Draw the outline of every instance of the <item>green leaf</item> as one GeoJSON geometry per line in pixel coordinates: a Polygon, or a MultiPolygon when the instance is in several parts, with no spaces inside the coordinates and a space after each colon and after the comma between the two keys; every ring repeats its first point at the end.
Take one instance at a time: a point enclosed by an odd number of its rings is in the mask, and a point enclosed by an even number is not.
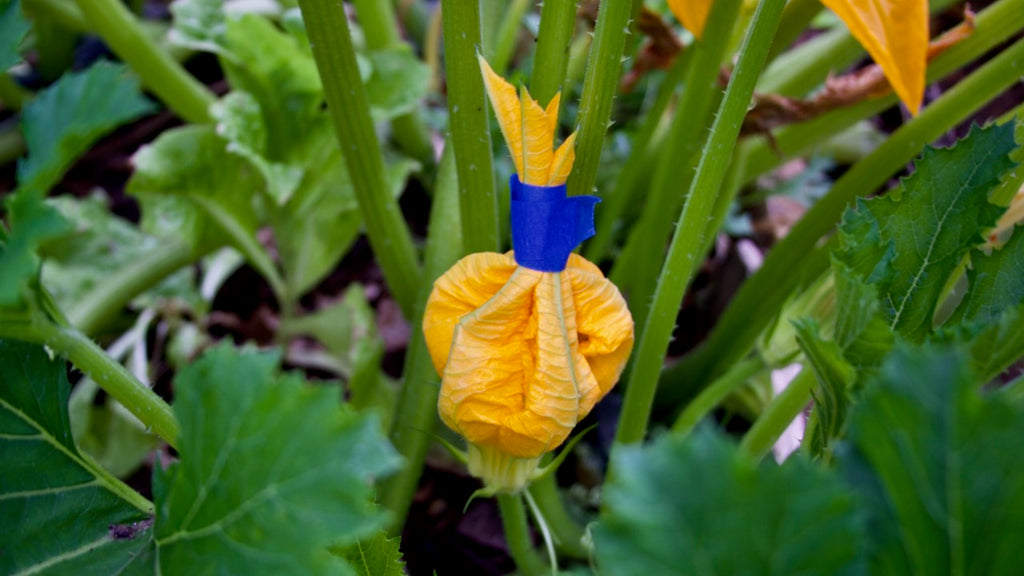
{"type": "Polygon", "coordinates": [[[818,466],[794,456],[780,466],[766,462],[759,465],[738,452],[734,444],[704,428],[684,438],[666,435],[648,447],[626,446],[616,455],[615,475],[604,490],[607,512],[594,532],[597,561],[603,573],[620,575],[747,574],[774,575],[811,574],[860,574],[863,529],[853,497],[837,478],[818,466]]]}
{"type": "Polygon", "coordinates": [[[28,156],[18,164],[19,187],[43,195],[58,182],[71,164],[97,140],[118,126],[136,119],[155,110],[153,104],[142,96],[137,80],[127,73],[125,66],[101,61],[83,71],[71,73],[60,78],[55,84],[40,93],[22,109],[22,125],[28,156]]]}
{"type": "Polygon", "coordinates": [[[312,336],[322,343],[337,362],[335,367],[340,374],[347,378],[351,377],[366,357],[380,357],[384,349],[384,344],[377,329],[375,312],[366,299],[363,286],[354,283],[347,289],[342,298],[334,304],[307,315],[288,319],[280,328],[287,334],[293,337],[300,335],[312,336]]]}
{"type": "Polygon", "coordinates": [[[0,543],[0,574],[115,574],[150,542],[151,505],[79,453],[72,440],[67,409],[69,386],[64,362],[52,359],[38,346],[0,340],[0,461],[4,464],[0,478],[0,525],[6,526],[0,543]]]}
{"type": "Polygon", "coordinates": [[[329,546],[349,544],[374,533],[382,518],[373,506],[370,479],[395,471],[399,460],[372,418],[358,415],[340,404],[335,388],[307,386],[299,377],[276,373],[277,355],[218,345],[177,376],[175,412],[181,423],[180,462],[154,474],[154,491],[159,503],[155,531],[161,574],[194,574],[196,558],[202,558],[205,572],[232,574],[328,574],[346,566],[327,551],[329,546]]]}
{"type": "Polygon", "coordinates": [[[38,273],[39,262],[36,252],[40,244],[49,239],[59,236],[68,230],[68,223],[55,209],[48,205],[38,196],[21,192],[7,198],[5,204],[10,230],[0,242],[0,307],[10,307],[22,302],[26,286],[35,279],[38,273]]]}
{"type": "Polygon", "coordinates": [[[372,69],[372,73],[366,83],[366,89],[374,120],[379,121],[395,117],[416,110],[429,91],[430,75],[430,68],[416,56],[408,45],[403,44],[397,47],[369,52],[368,56],[372,69]]]}
{"type": "Polygon", "coordinates": [[[857,202],[856,208],[847,211],[840,229],[841,249],[836,256],[869,283],[875,285],[883,303],[883,313],[889,325],[911,341],[920,342],[931,332],[934,312],[949,277],[973,245],[980,243],[981,235],[995,223],[1002,210],[989,202],[988,196],[1014,164],[1007,155],[1016,148],[1011,125],[972,129],[969,136],[950,149],[938,150],[927,147],[912,176],[902,181],[898,189],[881,198],[857,202]]]}
{"type": "Polygon", "coordinates": [[[883,317],[881,311],[882,305],[875,287],[867,283],[850,268],[837,258],[833,256],[832,265],[836,294],[836,316],[834,336],[836,342],[842,350],[844,356],[858,372],[859,376],[864,377],[880,364],[894,344],[895,335],[883,317]]]}
{"type": "Polygon", "coordinates": [[[19,0],[0,0],[0,73],[6,73],[7,69],[21,61],[20,48],[22,41],[32,26],[24,17],[22,13],[19,0]]]}
{"type": "MultiPolygon", "coordinates": [[[[129,266],[160,245],[160,240],[144,233],[131,223],[111,213],[102,193],[81,200],[68,196],[55,197],[48,200],[70,224],[70,229],[60,236],[47,241],[40,254],[47,260],[42,270],[42,281],[61,308],[67,311],[110,275],[129,266]]],[[[166,279],[146,294],[134,300],[136,305],[152,303],[154,297],[173,298],[186,303],[194,310],[203,311],[204,304],[195,286],[194,270],[186,267],[166,279]]]]}
{"type": "Polygon", "coordinates": [[[211,248],[230,242],[248,257],[260,251],[256,238],[256,232],[261,220],[254,190],[259,189],[258,177],[245,160],[227,152],[225,144],[210,126],[187,126],[165,132],[152,144],[142,147],[133,157],[135,172],[125,188],[129,193],[138,197],[142,206],[144,230],[157,237],[178,234],[196,247],[211,248]]]}
{"type": "Polygon", "coordinates": [[[1024,475],[1019,472],[1024,453],[1024,411],[999,395],[982,396],[977,393],[975,379],[962,352],[947,346],[912,349],[903,345],[890,356],[850,417],[847,449],[840,452],[839,467],[860,495],[869,518],[870,574],[895,574],[983,574],[991,576],[1018,574],[1020,569],[1020,539],[1024,531],[1024,475]]]}
{"type": "Polygon", "coordinates": [[[814,416],[817,422],[810,440],[812,454],[828,462],[832,460],[832,443],[842,437],[847,411],[850,403],[849,392],[855,381],[857,374],[854,368],[844,357],[841,348],[834,342],[825,340],[820,336],[817,323],[810,319],[795,321],[798,343],[813,368],[818,384],[817,390],[813,394],[815,409],[814,416]]]}
{"type": "Polygon", "coordinates": [[[380,530],[372,538],[360,540],[354,545],[336,552],[348,562],[358,576],[404,576],[405,573],[399,538],[389,538],[386,531],[380,530]]]}
{"type": "Polygon", "coordinates": [[[969,322],[988,323],[997,319],[1003,312],[1024,303],[1024,231],[1015,229],[1008,242],[1000,248],[994,249],[990,254],[976,253],[972,256],[972,265],[968,272],[969,288],[962,302],[951,319],[952,322],[969,322]]]}
{"type": "Polygon", "coordinates": [[[174,0],[169,8],[174,23],[168,33],[168,40],[176,45],[196,50],[221,54],[228,53],[225,47],[226,27],[226,19],[223,0],[174,0]]]}
{"type": "Polygon", "coordinates": [[[136,470],[160,444],[159,438],[148,432],[143,424],[122,405],[108,395],[102,403],[97,402],[98,385],[92,379],[84,379],[77,383],[69,399],[68,407],[72,430],[76,445],[84,452],[93,457],[97,463],[116,477],[124,478],[136,470]]]}
{"type": "Polygon", "coordinates": [[[273,162],[266,158],[268,135],[259,103],[249,93],[242,91],[234,91],[226,96],[212,108],[211,112],[218,123],[217,129],[219,135],[229,142],[227,149],[249,161],[260,172],[267,184],[267,190],[276,203],[283,204],[289,199],[299,185],[304,175],[304,166],[273,162]]]}

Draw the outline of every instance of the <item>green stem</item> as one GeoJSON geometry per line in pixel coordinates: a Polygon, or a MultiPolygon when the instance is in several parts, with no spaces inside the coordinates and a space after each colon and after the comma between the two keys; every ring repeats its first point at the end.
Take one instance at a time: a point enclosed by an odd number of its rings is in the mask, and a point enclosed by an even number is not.
{"type": "Polygon", "coordinates": [[[91,29],[98,33],[114,52],[138,74],[144,85],[150,89],[172,110],[187,122],[206,123],[211,121],[209,107],[215,100],[214,94],[192,76],[166,52],[162,50],[142,28],[128,9],[118,0],[75,0],[91,29]]]}
{"type": "Polygon", "coordinates": [[[700,393],[685,409],[676,420],[672,428],[673,434],[688,435],[696,425],[735,391],[745,384],[756,374],[766,366],[760,358],[750,358],[732,365],[728,371],[700,393]]]}
{"type": "Polygon", "coordinates": [[[360,77],[343,4],[327,0],[300,0],[299,4],[306,24],[311,46],[323,84],[325,97],[362,214],[369,239],[391,291],[407,319],[415,318],[417,296],[422,279],[411,234],[397,203],[389,191],[381,150],[370,114],[368,99],[360,77]]]}
{"type": "Polygon", "coordinates": [[[768,62],[772,61],[786,50],[806,29],[811,22],[824,7],[819,0],[791,0],[785,8],[768,57],[768,62]]]}
{"type": "Polygon", "coordinates": [[[180,431],[179,425],[169,405],[149,388],[137,380],[124,367],[109,356],[87,336],[72,328],[61,328],[49,322],[36,320],[28,323],[0,323],[0,337],[30,342],[46,346],[58,354],[67,357],[75,366],[92,379],[104,390],[123,405],[154,433],[174,448],[180,431]]]}
{"type": "MultiPolygon", "coordinates": [[[[382,0],[356,0],[355,3],[359,19],[365,35],[367,46],[370,50],[384,50],[405,46],[400,33],[397,20],[390,2],[382,0]]],[[[427,166],[434,165],[434,153],[429,131],[417,111],[413,111],[394,118],[392,122],[393,137],[400,148],[412,157],[427,166]]]]}
{"type": "Polygon", "coordinates": [[[919,116],[904,125],[879,147],[843,175],[828,194],[817,202],[768,254],[761,268],[744,283],[702,347],[674,367],[666,377],[666,381],[685,382],[687,386],[699,387],[745,355],[803,276],[802,270],[807,260],[806,256],[819,238],[831,230],[848,204],[856,197],[872,193],[887,181],[889,177],[917,155],[925,144],[940,136],[1015,82],[1024,70],[1024,40],[1019,40],[926,107],[919,116]]]}
{"type": "Polygon", "coordinates": [[[171,274],[201,257],[183,240],[174,238],[162,241],[160,245],[107,276],[98,284],[75,303],[68,313],[71,324],[87,335],[96,335],[135,297],[154,286],[171,274]]]}
{"type": "Polygon", "coordinates": [[[807,406],[811,400],[811,392],[817,381],[812,370],[805,367],[790,383],[784,391],[770,403],[743,438],[739,447],[740,451],[753,458],[759,459],[766,454],[789,425],[807,406]]]}
{"type": "Polygon", "coordinates": [[[757,79],[766,60],[773,34],[785,4],[784,0],[765,0],[758,5],[748,34],[741,50],[739,60],[711,130],[670,246],[667,260],[659,278],[652,309],[640,335],[616,436],[616,446],[640,442],[645,434],[659,375],[685,290],[702,259],[709,218],[716,196],[724,181],[733,149],[757,79]]]}
{"type": "Polygon", "coordinates": [[[448,90],[448,105],[450,116],[451,143],[455,152],[464,247],[467,253],[495,251],[500,249],[497,194],[495,186],[487,103],[480,69],[476,54],[481,42],[479,0],[442,0],[442,12],[445,53],[445,67],[448,90]]]}
{"type": "Polygon", "coordinates": [[[567,513],[558,490],[554,473],[533,482],[528,489],[543,513],[545,520],[555,537],[557,549],[563,554],[581,560],[587,559],[589,555],[587,550],[582,543],[584,532],[580,527],[567,513]]]}
{"type": "Polygon", "coordinates": [[[545,0],[542,7],[533,68],[530,84],[531,93],[540,103],[547,103],[561,90],[567,71],[570,45],[574,34],[577,0],[545,0]]]}
{"type": "Polygon", "coordinates": [[[33,17],[43,17],[49,19],[58,24],[70,32],[88,33],[91,29],[83,14],[72,1],[62,0],[24,0],[23,5],[26,13],[33,17]]]}
{"type": "Polygon", "coordinates": [[[694,175],[694,170],[711,121],[711,113],[720,91],[718,84],[721,63],[726,57],[726,48],[742,4],[741,0],[727,0],[713,3],[701,40],[692,47],[696,54],[683,82],[685,87],[666,142],[660,152],[654,178],[639,221],[632,229],[620,257],[616,259],[610,274],[611,280],[627,293],[637,325],[644,324],[660,267],[666,239],[670,234],[694,175]]]}
{"type": "Polygon", "coordinates": [[[501,515],[506,539],[510,554],[519,572],[527,576],[538,576],[550,573],[550,570],[536,553],[533,546],[522,496],[518,494],[509,494],[499,493],[496,498],[501,515]]]}
{"type": "Polygon", "coordinates": [[[804,96],[822,84],[828,75],[841,72],[863,56],[864,50],[854,37],[844,28],[837,28],[818,36],[779,56],[766,71],[758,85],[758,92],[776,94],[795,98],[804,96]]]}
{"type": "MultiPolygon", "coordinates": [[[[530,0],[511,0],[501,21],[496,40],[492,68],[500,75],[504,75],[515,49],[523,17],[530,4],[530,0]]],[[[545,103],[542,99],[538,101],[545,103]]]]}
{"type": "Polygon", "coordinates": [[[74,63],[74,53],[76,36],[58,23],[45,17],[37,17],[34,22],[35,44],[38,57],[37,69],[42,77],[48,81],[53,81],[66,71],[71,69],[74,63]]]}
{"type": "Polygon", "coordinates": [[[422,48],[425,42],[432,12],[427,3],[416,0],[392,0],[391,3],[396,12],[398,17],[413,43],[422,48]]]}
{"type": "Polygon", "coordinates": [[[578,116],[579,129],[573,170],[568,181],[568,195],[592,194],[594,188],[604,140],[609,123],[612,102],[618,87],[621,65],[632,7],[631,0],[603,0],[600,5],[592,44],[584,78],[578,116]]]}
{"type": "Polygon", "coordinates": [[[596,234],[586,245],[585,254],[588,259],[595,262],[604,258],[611,248],[618,223],[631,199],[649,182],[654,163],[660,157],[657,151],[661,149],[663,138],[659,138],[657,132],[666,109],[671,101],[677,87],[691,66],[696,50],[686,50],[675,60],[662,81],[655,101],[645,114],[643,122],[633,138],[634,146],[620,172],[610,193],[603,195],[604,200],[597,214],[596,234]]]}
{"type": "Polygon", "coordinates": [[[424,259],[425,282],[419,297],[417,313],[412,322],[414,327],[406,358],[401,387],[390,432],[392,443],[404,459],[404,468],[385,482],[381,489],[381,504],[390,512],[391,532],[396,535],[400,534],[423,468],[425,456],[431,440],[428,433],[434,429],[437,418],[438,377],[429,354],[422,329],[422,314],[434,280],[452,266],[463,253],[455,162],[452,147],[447,145],[441,160],[428,228],[433,232],[428,236],[424,259]]]}

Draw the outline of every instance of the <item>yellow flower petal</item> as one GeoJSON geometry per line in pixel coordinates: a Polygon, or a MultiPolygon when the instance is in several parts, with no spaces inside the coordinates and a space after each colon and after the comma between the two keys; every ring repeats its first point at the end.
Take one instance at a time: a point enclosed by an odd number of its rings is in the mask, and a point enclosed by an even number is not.
{"type": "Polygon", "coordinates": [[[554,153],[550,174],[546,185],[551,186],[564,184],[567,180],[572,170],[574,159],[574,146],[577,132],[573,132],[554,153]]]}
{"type": "Polygon", "coordinates": [[[554,95],[554,96],[545,108],[545,114],[549,123],[549,128],[552,134],[553,135],[557,133],[559,109],[560,103],[560,92],[554,95]]]}
{"type": "Polygon", "coordinates": [[[927,0],[822,0],[823,4],[835,12],[846,24],[852,34],[864,47],[881,68],[895,92],[915,116],[919,111],[924,92],[929,33],[927,0]]]}
{"type": "Polygon", "coordinates": [[[515,87],[495,73],[483,57],[478,54],[478,59],[487,93],[494,109],[502,133],[511,152],[518,173],[523,174],[522,129],[521,108],[515,87]]]}
{"type": "Polygon", "coordinates": [[[537,102],[531,98],[527,89],[523,86],[520,100],[521,104],[522,138],[522,149],[523,166],[519,173],[520,181],[526,184],[546,186],[552,162],[554,134],[547,115],[537,102]]]}
{"type": "Polygon", "coordinates": [[[467,256],[436,282],[425,312],[424,328],[431,355],[443,378],[438,407],[443,421],[477,447],[521,459],[537,458],[562,443],[576,424],[617,381],[633,344],[633,324],[622,296],[597,267],[574,254],[564,273],[546,273],[516,266],[512,256],[489,253],[467,256]]]}
{"type": "Polygon", "coordinates": [[[668,0],[669,8],[686,29],[693,33],[696,38],[701,38],[703,30],[713,0],[668,0]]]}

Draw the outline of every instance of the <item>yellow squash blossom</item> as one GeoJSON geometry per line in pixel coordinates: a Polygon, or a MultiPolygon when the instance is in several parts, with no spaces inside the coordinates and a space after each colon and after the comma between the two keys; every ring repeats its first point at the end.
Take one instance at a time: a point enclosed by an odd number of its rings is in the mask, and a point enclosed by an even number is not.
{"type": "MultiPolygon", "coordinates": [[[[539,229],[536,222],[516,222],[517,215],[528,220],[584,197],[564,198],[564,186],[573,162],[573,135],[553,151],[559,96],[543,109],[524,89],[522,98],[481,59],[485,84],[519,175],[513,178],[513,244],[519,254],[478,253],[467,256],[436,281],[425,311],[423,327],[429,351],[443,382],[437,408],[444,423],[467,439],[469,472],[482,479],[490,490],[517,491],[529,483],[541,457],[564,442],[574,427],[616,383],[633,345],[633,322],[622,296],[594,265],[570,251],[579,241],[573,215],[566,215],[568,221],[548,220],[539,229]],[[518,188],[526,188],[525,195],[555,193],[554,200],[537,202],[514,196],[518,188]],[[553,267],[549,245],[572,237],[571,246],[562,241],[553,267]],[[524,263],[522,254],[535,252],[538,247],[545,257],[524,263]]],[[[588,203],[592,227],[592,201],[588,203]]]]}
{"type": "MultiPolygon", "coordinates": [[[[837,14],[847,26],[852,34],[881,68],[893,89],[903,103],[916,115],[919,111],[924,92],[929,37],[927,0],[821,0],[823,4],[837,14]]],[[[713,0],[668,0],[669,7],[682,24],[700,39],[713,0]]]]}

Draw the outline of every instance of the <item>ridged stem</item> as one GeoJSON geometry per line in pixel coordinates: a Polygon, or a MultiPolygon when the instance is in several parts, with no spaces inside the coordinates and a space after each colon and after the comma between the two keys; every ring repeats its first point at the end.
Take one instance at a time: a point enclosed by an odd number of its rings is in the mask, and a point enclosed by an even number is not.
{"type": "Polygon", "coordinates": [[[534,550],[527,520],[526,511],[522,496],[518,494],[511,494],[499,493],[496,498],[501,515],[506,540],[510,554],[519,572],[525,576],[539,576],[552,573],[547,567],[534,550]]]}
{"type": "Polygon", "coordinates": [[[578,117],[579,131],[576,146],[574,167],[567,183],[569,196],[593,193],[604,140],[609,125],[612,102],[618,87],[621,66],[632,8],[631,0],[603,0],[600,5],[591,48],[584,77],[578,117]]]}
{"type": "Polygon", "coordinates": [[[489,112],[477,55],[480,44],[480,19],[479,0],[442,0],[443,31],[451,138],[458,175],[459,199],[462,222],[464,249],[469,253],[496,251],[500,249],[497,196],[493,170],[492,149],[488,119],[489,112]]]}
{"type": "Polygon", "coordinates": [[[407,319],[415,318],[417,300],[422,278],[411,234],[397,203],[389,190],[380,146],[370,114],[368,98],[360,77],[344,7],[330,0],[300,0],[299,4],[306,24],[311,46],[323,84],[325,97],[365,224],[367,235],[390,289],[407,319]]]}
{"type": "Polygon", "coordinates": [[[546,0],[543,4],[534,59],[534,64],[530,82],[531,94],[542,104],[549,102],[554,95],[561,91],[568,67],[569,51],[574,32],[577,7],[577,0],[546,0]]]}
{"type": "Polygon", "coordinates": [[[209,107],[215,100],[214,94],[192,76],[165,51],[161,49],[142,28],[134,16],[119,0],[76,0],[78,6],[92,30],[99,34],[118,57],[129,65],[140,78],[145,86],[151,90],[173,111],[188,122],[197,123],[211,122],[209,107]]]}
{"type": "Polygon", "coordinates": [[[716,117],[681,214],[655,291],[654,302],[639,337],[613,450],[641,441],[645,435],[658,379],[684,293],[703,257],[709,218],[717,195],[723,184],[739,131],[758,77],[765,63],[774,32],[785,4],[785,0],[763,0],[757,7],[749,32],[741,49],[738,63],[716,117]]]}

